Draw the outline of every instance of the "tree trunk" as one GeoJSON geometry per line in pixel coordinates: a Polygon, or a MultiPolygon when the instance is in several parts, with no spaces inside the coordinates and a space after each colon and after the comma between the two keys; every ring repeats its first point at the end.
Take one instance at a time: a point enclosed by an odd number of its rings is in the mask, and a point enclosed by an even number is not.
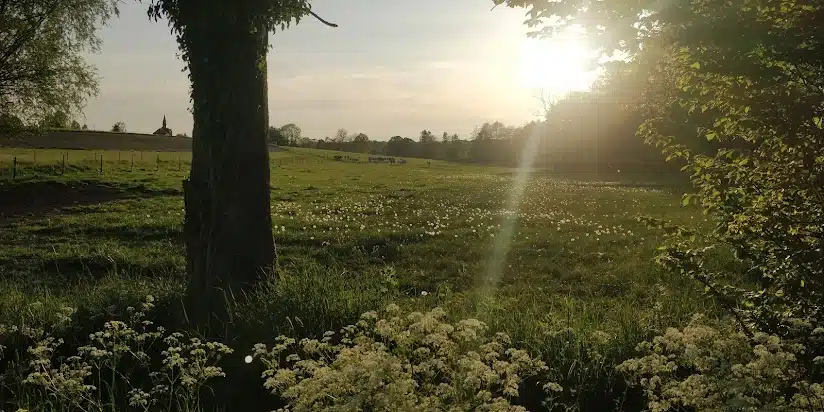
{"type": "Polygon", "coordinates": [[[193,113],[194,123],[191,174],[184,184],[186,215],[184,229],[189,280],[185,305],[189,322],[212,336],[225,336],[229,320],[227,304],[255,284],[275,260],[275,247],[271,229],[269,157],[267,141],[268,119],[266,56],[268,45],[268,32],[264,24],[253,22],[251,12],[244,13],[243,5],[225,2],[227,11],[216,7],[203,7],[192,1],[186,42],[189,47],[188,65],[192,84],[193,113]]]}

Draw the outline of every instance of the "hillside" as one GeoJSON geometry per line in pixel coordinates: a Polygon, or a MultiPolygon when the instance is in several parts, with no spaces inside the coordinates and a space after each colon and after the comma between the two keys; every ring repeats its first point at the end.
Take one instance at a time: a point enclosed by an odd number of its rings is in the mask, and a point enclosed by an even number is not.
{"type": "MultiPolygon", "coordinates": [[[[79,149],[102,150],[141,151],[162,151],[166,152],[185,151],[191,151],[191,138],[182,137],[157,136],[148,134],[126,133],[121,133],[97,131],[59,130],[52,130],[39,135],[29,135],[13,138],[0,135],[0,147],[40,149],[79,149]]],[[[269,150],[278,150],[277,146],[272,146],[269,150]]]]}

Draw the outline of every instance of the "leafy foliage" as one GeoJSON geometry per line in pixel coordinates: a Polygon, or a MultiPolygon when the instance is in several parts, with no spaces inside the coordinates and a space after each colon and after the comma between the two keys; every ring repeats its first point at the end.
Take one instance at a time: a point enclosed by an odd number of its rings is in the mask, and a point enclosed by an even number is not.
{"type": "Polygon", "coordinates": [[[0,0],[0,114],[13,115],[28,123],[37,123],[46,116],[54,112],[69,114],[78,112],[83,106],[87,98],[96,95],[98,82],[94,68],[85,62],[84,53],[97,51],[101,42],[97,35],[99,26],[117,13],[117,0],[0,0]]]}
{"type": "Polygon", "coordinates": [[[42,122],[41,126],[45,128],[69,128],[71,125],[68,114],[64,111],[56,110],[46,115],[42,122]]]}
{"type": "Polygon", "coordinates": [[[819,54],[824,48],[824,37],[815,23],[824,17],[824,7],[796,2],[770,2],[766,5],[751,1],[733,6],[722,3],[694,7],[695,23],[685,27],[673,26],[670,32],[676,38],[693,40],[677,42],[669,48],[658,72],[674,79],[679,91],[677,99],[655,110],[640,131],[646,140],[663,148],[669,155],[686,160],[702,206],[718,218],[716,241],[729,245],[750,268],[746,276],[758,285],[753,289],[719,284],[724,274],[707,271],[698,250],[685,244],[668,250],[661,261],[699,279],[723,298],[736,301],[747,329],[776,334],[784,338],[801,338],[822,324],[821,302],[824,292],[821,276],[824,272],[824,182],[824,135],[814,119],[821,117],[824,86],[819,54]],[[695,133],[716,144],[713,151],[696,151],[683,143],[684,139],[693,137],[672,133],[674,124],[686,120],[697,126],[695,133]],[[731,39],[724,31],[733,24],[751,27],[746,38],[731,39]]]}
{"type": "Polygon", "coordinates": [[[812,365],[824,352],[813,336],[824,324],[824,282],[824,141],[824,75],[820,57],[824,49],[824,4],[801,0],[766,0],[677,2],[575,1],[546,2],[507,0],[509,7],[530,7],[528,24],[537,28],[555,14],[551,27],[541,27],[533,35],[551,34],[570,22],[585,25],[604,51],[618,46],[647,68],[644,111],[646,120],[638,132],[648,143],[658,146],[669,158],[682,160],[696,190],[683,198],[685,206],[695,200],[718,222],[711,236],[703,237],[673,235],[658,260],[664,265],[698,280],[727,307],[754,348],[765,333],[804,349],[795,353],[801,372],[796,378],[820,383],[821,369],[812,365]],[[714,267],[706,252],[716,248],[732,248],[740,264],[731,269],[714,267]]]}
{"type": "Polygon", "coordinates": [[[205,16],[218,16],[226,22],[235,21],[249,21],[250,25],[249,30],[253,31],[260,27],[267,27],[272,30],[288,28],[292,23],[297,23],[306,15],[311,13],[311,3],[307,0],[257,0],[246,2],[238,2],[226,0],[210,0],[206,2],[195,0],[151,0],[148,10],[148,16],[155,20],[167,18],[172,31],[175,35],[181,51],[181,57],[188,65],[190,47],[200,41],[211,41],[211,38],[198,38],[199,31],[190,29],[199,22],[203,22],[205,16]]]}
{"type": "Polygon", "coordinates": [[[296,145],[302,135],[302,131],[295,123],[290,123],[285,125],[281,126],[279,130],[282,137],[291,145],[296,145]]]}

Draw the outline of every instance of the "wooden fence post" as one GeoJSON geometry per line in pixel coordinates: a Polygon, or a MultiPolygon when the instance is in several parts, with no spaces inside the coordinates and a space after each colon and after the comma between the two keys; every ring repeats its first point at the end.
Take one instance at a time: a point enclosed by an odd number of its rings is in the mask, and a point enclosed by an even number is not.
{"type": "Polygon", "coordinates": [[[134,166],[134,164],[135,156],[133,152],[131,155],[131,167],[130,171],[133,172],[134,166]]]}
{"type": "Polygon", "coordinates": [[[63,153],[62,156],[62,160],[61,175],[63,175],[65,174],[66,164],[66,153],[63,153]]]}
{"type": "Polygon", "coordinates": [[[99,171],[102,176],[103,170],[103,155],[101,152],[100,162],[100,166],[99,171]]]}
{"type": "Polygon", "coordinates": [[[159,170],[160,160],[160,155],[158,152],[157,156],[156,165],[156,170],[159,170]]]}
{"type": "Polygon", "coordinates": [[[13,158],[13,174],[12,178],[15,179],[16,179],[17,171],[17,158],[15,155],[13,158]]]}

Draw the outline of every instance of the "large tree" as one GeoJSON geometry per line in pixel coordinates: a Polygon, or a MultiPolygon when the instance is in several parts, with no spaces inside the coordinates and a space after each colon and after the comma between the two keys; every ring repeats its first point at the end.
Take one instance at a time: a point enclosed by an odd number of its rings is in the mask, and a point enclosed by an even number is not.
{"type": "Polygon", "coordinates": [[[96,30],[113,15],[117,13],[117,0],[0,0],[0,116],[13,116],[30,124],[43,122],[44,118],[55,113],[73,114],[81,110],[87,98],[96,95],[98,82],[94,68],[85,61],[84,53],[97,51],[101,42],[96,30]]]}
{"type": "Polygon", "coordinates": [[[289,145],[297,146],[302,136],[302,131],[299,126],[293,123],[289,123],[280,127],[280,132],[289,145]]]}
{"type": "Polygon", "coordinates": [[[184,227],[189,281],[185,306],[189,320],[209,333],[219,333],[227,324],[227,303],[254,284],[275,261],[275,247],[271,229],[269,157],[267,142],[268,123],[267,68],[268,34],[276,28],[284,29],[308,14],[312,14],[308,0],[152,0],[148,14],[154,18],[167,17],[176,36],[190,78],[193,120],[193,150],[190,177],[183,183],[186,215],[184,227]]]}
{"type": "MultiPolygon", "coordinates": [[[[824,355],[824,251],[824,88],[824,3],[806,0],[602,1],[578,1],[496,0],[515,7],[530,7],[528,23],[536,25],[538,34],[551,33],[559,28],[542,26],[541,19],[556,15],[555,22],[586,25],[590,34],[601,38],[604,51],[620,46],[638,61],[651,63],[644,89],[644,123],[638,131],[647,141],[660,147],[669,157],[683,159],[696,191],[684,197],[684,204],[694,199],[715,216],[716,228],[706,237],[659,222],[673,233],[694,235],[674,238],[659,259],[664,264],[701,282],[729,311],[743,333],[755,339],[763,331],[804,347],[799,374],[812,382],[820,382],[823,374],[817,364],[824,355]],[[718,246],[734,251],[740,265],[717,267],[704,251],[718,246]]],[[[783,393],[792,394],[804,386],[782,381],[783,393]]],[[[689,400],[675,399],[672,407],[690,407],[689,400]]]]}

